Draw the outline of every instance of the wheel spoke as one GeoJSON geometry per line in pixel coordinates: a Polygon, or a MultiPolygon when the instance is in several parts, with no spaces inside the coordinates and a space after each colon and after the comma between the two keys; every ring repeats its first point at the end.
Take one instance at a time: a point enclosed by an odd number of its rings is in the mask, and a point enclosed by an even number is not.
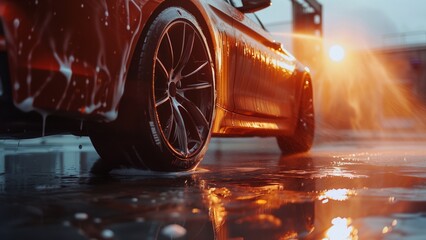
{"type": "Polygon", "coordinates": [[[191,76],[199,71],[208,64],[208,61],[206,61],[197,68],[193,71],[187,74],[181,76],[184,78],[188,78],[187,77],[191,76]]]}
{"type": "Polygon", "coordinates": [[[181,104],[182,110],[183,111],[185,111],[185,113],[190,119],[192,123],[190,126],[187,122],[186,127],[187,129],[190,133],[194,133],[195,131],[197,139],[190,138],[194,135],[192,134],[190,136],[189,138],[188,136],[188,143],[194,143],[194,142],[199,144],[203,142],[204,141],[203,139],[202,132],[204,128],[204,126],[200,127],[199,124],[195,118],[194,120],[194,115],[185,107],[182,105],[181,104]]]}
{"type": "Polygon", "coordinates": [[[164,127],[164,132],[167,139],[170,140],[171,134],[174,124],[174,115],[173,111],[174,111],[172,106],[170,104],[171,109],[171,113],[169,119],[167,121],[165,126],[164,127]]]}
{"type": "Polygon", "coordinates": [[[203,82],[199,83],[189,84],[179,90],[185,91],[196,90],[211,88],[212,86],[213,85],[207,82],[203,82]]]}
{"type": "MultiPolygon", "coordinates": [[[[189,142],[190,145],[193,146],[197,147],[201,145],[203,141],[202,139],[197,140],[193,139],[192,138],[189,142]]],[[[198,135],[199,137],[201,136],[199,135],[198,135]]]]}
{"type": "Polygon", "coordinates": [[[167,31],[166,35],[170,51],[171,59],[172,64],[171,62],[172,69],[174,65],[174,51],[171,39],[170,38],[169,34],[167,31]]]}
{"type": "Polygon", "coordinates": [[[181,51],[179,60],[178,64],[180,63],[184,54],[182,53],[184,53],[186,38],[186,25],[185,23],[183,29],[182,42],[181,51]]]}
{"type": "Polygon", "coordinates": [[[206,118],[202,112],[197,105],[192,102],[188,99],[180,94],[177,94],[177,96],[182,103],[182,105],[184,108],[190,115],[194,120],[196,125],[196,127],[203,129],[208,129],[209,125],[209,124],[206,118]]]}
{"type": "Polygon", "coordinates": [[[188,139],[187,132],[184,120],[179,108],[179,106],[181,106],[178,101],[172,98],[174,100],[173,101],[172,105],[174,110],[173,113],[176,124],[175,133],[176,134],[179,145],[180,150],[187,156],[189,152],[188,147],[188,139]]]}
{"type": "Polygon", "coordinates": [[[156,60],[159,64],[161,69],[166,76],[168,80],[169,77],[169,73],[160,59],[157,57],[156,60]]]}
{"type": "MultiPolygon", "coordinates": [[[[188,62],[192,53],[193,48],[195,39],[195,33],[194,31],[190,31],[187,35],[186,30],[184,30],[184,39],[182,46],[182,50],[181,54],[180,59],[176,67],[176,72],[181,72],[188,62]]],[[[186,29],[186,28],[187,27],[183,28],[186,29]]]]}
{"type": "Polygon", "coordinates": [[[156,102],[156,107],[157,107],[169,101],[170,99],[169,95],[164,96],[162,99],[161,99],[157,101],[156,102]]]}

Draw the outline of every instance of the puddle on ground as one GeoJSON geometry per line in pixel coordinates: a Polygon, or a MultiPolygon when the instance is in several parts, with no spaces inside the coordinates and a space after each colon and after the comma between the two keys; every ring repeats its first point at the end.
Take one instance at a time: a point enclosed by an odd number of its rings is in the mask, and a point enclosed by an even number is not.
{"type": "Polygon", "coordinates": [[[281,156],[274,151],[257,155],[243,149],[220,150],[213,145],[213,151],[209,152],[205,161],[194,171],[183,173],[158,173],[133,169],[114,170],[109,176],[97,176],[90,174],[90,168],[98,158],[97,154],[88,148],[69,150],[54,150],[47,152],[24,150],[20,153],[2,154],[0,166],[3,172],[0,176],[0,239],[27,239],[35,236],[45,239],[198,239],[376,239],[426,238],[424,227],[426,223],[426,163],[419,147],[407,154],[407,149],[391,151],[389,146],[375,151],[371,146],[367,149],[323,147],[310,153],[291,156],[281,156]]]}

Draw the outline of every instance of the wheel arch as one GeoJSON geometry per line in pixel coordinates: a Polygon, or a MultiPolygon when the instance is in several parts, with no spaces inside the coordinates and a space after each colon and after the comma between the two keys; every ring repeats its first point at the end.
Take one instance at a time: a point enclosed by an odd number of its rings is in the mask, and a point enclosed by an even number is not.
{"type": "Polygon", "coordinates": [[[296,126],[297,122],[297,120],[300,110],[301,101],[304,84],[304,83],[307,78],[311,82],[312,90],[313,88],[313,84],[311,74],[309,68],[299,62],[297,62],[295,71],[293,76],[297,82],[297,85],[296,90],[297,90],[295,98],[294,111],[296,117],[294,117],[293,125],[296,126]]]}
{"type": "MultiPolygon", "coordinates": [[[[153,12],[148,18],[145,22],[137,41],[134,47],[130,57],[130,61],[128,67],[128,71],[127,75],[125,79],[124,92],[125,92],[129,85],[129,81],[134,81],[138,79],[138,74],[139,60],[142,53],[143,46],[145,37],[148,34],[149,28],[159,14],[164,10],[169,7],[181,7],[190,12],[196,19],[202,30],[208,44],[210,52],[210,56],[213,63],[213,70],[216,77],[215,79],[216,81],[214,84],[216,85],[218,73],[217,75],[216,70],[216,60],[213,34],[213,30],[212,26],[208,24],[206,20],[207,16],[205,10],[203,14],[201,3],[190,0],[192,1],[185,1],[165,0],[157,6],[153,12]]],[[[118,105],[117,110],[118,116],[120,115],[120,111],[124,106],[120,103],[124,101],[123,100],[125,94],[123,94],[118,105]]],[[[217,95],[216,90],[214,97],[216,103],[217,95]]],[[[213,117],[215,117],[215,113],[213,117]]]]}
{"type": "Polygon", "coordinates": [[[169,7],[174,6],[181,7],[190,12],[195,17],[203,32],[205,36],[211,53],[211,57],[214,64],[214,70],[215,68],[216,58],[215,54],[216,45],[214,39],[214,31],[212,25],[208,23],[209,16],[205,10],[203,5],[198,1],[180,1],[168,0],[164,2],[165,7],[169,7]]]}
{"type": "Polygon", "coordinates": [[[206,18],[208,18],[206,12],[202,10],[202,6],[200,6],[200,3],[195,3],[195,1],[185,1],[165,0],[159,5],[149,17],[145,23],[135,47],[131,57],[128,74],[126,82],[130,79],[134,78],[137,74],[138,59],[142,49],[142,45],[144,44],[144,39],[147,33],[150,26],[158,15],[165,9],[169,7],[181,7],[193,14],[201,28],[205,36],[211,53],[211,57],[214,64],[214,69],[216,72],[216,57],[214,54],[216,48],[215,46],[213,29],[211,25],[207,23],[206,18]]]}

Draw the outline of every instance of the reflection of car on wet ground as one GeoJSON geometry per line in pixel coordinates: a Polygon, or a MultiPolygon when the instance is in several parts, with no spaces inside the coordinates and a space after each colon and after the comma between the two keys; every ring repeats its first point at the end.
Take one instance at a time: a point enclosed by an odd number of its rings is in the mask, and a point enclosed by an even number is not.
{"type": "Polygon", "coordinates": [[[205,155],[210,136],[276,136],[281,150],[285,153],[305,151],[311,147],[314,130],[312,87],[309,71],[277,43],[273,41],[253,12],[271,5],[269,0],[228,1],[224,0],[181,1],[135,0],[102,1],[92,0],[82,2],[69,0],[61,1],[46,0],[32,1],[2,0],[0,4],[0,52],[1,56],[0,129],[2,138],[22,138],[67,132],[79,135],[89,135],[102,160],[112,166],[128,166],[165,171],[180,171],[194,168],[205,155]]]}
{"type": "MultiPolygon", "coordinates": [[[[0,221],[0,239],[31,239],[34,235],[39,239],[203,239],[303,239],[323,239],[322,235],[314,235],[316,183],[318,179],[314,177],[317,171],[312,159],[303,155],[282,156],[267,162],[267,166],[253,167],[253,158],[244,154],[249,159],[247,168],[236,168],[233,162],[219,160],[209,168],[188,173],[151,174],[145,171],[119,169],[109,176],[87,175],[89,168],[98,157],[95,152],[74,152],[39,152],[35,154],[25,154],[9,155],[5,179],[0,174],[0,221]],[[227,162],[225,166],[221,166],[222,162],[227,162]]],[[[220,160],[235,159],[228,155],[220,160]]],[[[32,148],[32,144],[22,148],[32,148]]]]}

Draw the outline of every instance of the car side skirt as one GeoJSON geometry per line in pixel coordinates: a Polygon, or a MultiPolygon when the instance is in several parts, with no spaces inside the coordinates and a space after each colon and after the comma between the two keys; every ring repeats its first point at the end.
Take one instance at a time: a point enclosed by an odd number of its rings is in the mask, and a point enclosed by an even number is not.
{"type": "Polygon", "coordinates": [[[243,137],[266,136],[275,136],[290,135],[294,133],[295,125],[296,120],[289,118],[284,119],[280,118],[266,118],[262,117],[252,116],[243,115],[228,111],[220,107],[216,107],[216,118],[213,127],[213,131],[212,133],[213,137],[243,137]]]}

